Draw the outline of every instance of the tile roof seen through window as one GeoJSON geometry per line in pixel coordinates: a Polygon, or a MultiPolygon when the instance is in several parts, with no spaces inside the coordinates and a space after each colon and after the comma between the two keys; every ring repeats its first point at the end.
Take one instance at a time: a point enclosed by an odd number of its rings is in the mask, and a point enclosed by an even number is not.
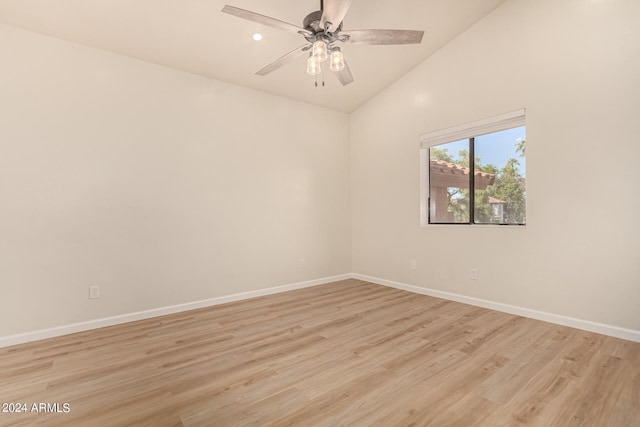
{"type": "MultiPolygon", "coordinates": [[[[470,168],[457,164],[438,159],[430,158],[430,185],[433,187],[440,187],[469,188],[469,178],[470,168]]],[[[495,175],[476,170],[474,174],[475,180],[475,189],[482,190],[495,182],[495,175]]]]}

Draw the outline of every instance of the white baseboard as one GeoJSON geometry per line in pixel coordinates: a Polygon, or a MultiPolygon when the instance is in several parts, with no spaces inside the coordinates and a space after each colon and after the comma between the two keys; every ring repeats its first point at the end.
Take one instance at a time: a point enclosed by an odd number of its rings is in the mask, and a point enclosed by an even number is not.
{"type": "Polygon", "coordinates": [[[0,337],[0,348],[79,332],[135,321],[202,308],[262,296],[320,285],[352,278],[352,274],[346,274],[286,285],[251,291],[171,306],[98,319],[15,335],[0,337]]]}
{"type": "Polygon", "coordinates": [[[633,330],[554,314],[477,298],[410,285],[360,274],[352,273],[252,291],[245,292],[177,305],[93,320],[15,335],[0,338],[0,348],[104,327],[207,307],[262,296],[315,286],[352,278],[416,293],[477,306],[570,327],[598,333],[635,342],[640,342],[640,331],[633,330]]]}
{"type": "Polygon", "coordinates": [[[377,284],[391,287],[411,292],[435,297],[481,307],[543,321],[610,336],[636,342],[640,342],[640,331],[628,329],[560,315],[535,310],[491,301],[482,299],[415,286],[369,276],[358,274],[351,274],[353,278],[377,284]]]}

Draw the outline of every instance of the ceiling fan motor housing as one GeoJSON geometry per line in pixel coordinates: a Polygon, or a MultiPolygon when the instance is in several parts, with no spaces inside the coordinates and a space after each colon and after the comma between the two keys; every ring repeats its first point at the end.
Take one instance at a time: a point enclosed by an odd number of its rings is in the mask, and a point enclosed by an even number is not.
{"type": "MultiPolygon", "coordinates": [[[[319,33],[325,33],[325,28],[321,28],[321,20],[323,12],[321,11],[316,11],[311,13],[304,18],[302,27],[307,30],[312,32],[315,35],[319,33]]],[[[342,21],[341,23],[333,34],[337,34],[342,28],[342,21]]]]}

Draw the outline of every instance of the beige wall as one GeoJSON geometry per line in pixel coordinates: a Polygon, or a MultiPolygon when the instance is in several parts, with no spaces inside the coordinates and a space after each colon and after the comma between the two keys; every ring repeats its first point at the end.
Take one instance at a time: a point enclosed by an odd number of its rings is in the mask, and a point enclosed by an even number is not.
{"type": "Polygon", "coordinates": [[[640,331],[640,214],[639,181],[640,41],[640,3],[635,0],[511,0],[350,116],[337,113],[0,25],[0,309],[0,337],[351,272],[403,283],[640,331]],[[524,228],[420,226],[419,135],[521,108],[527,108],[528,227],[524,228]],[[87,300],[87,286],[101,285],[102,297],[96,302],[87,300]],[[470,281],[470,268],[478,268],[480,280],[470,281]],[[299,268],[299,258],[306,258],[307,268],[299,268]],[[410,270],[411,259],[417,259],[417,271],[410,270]]]}
{"type": "Polygon", "coordinates": [[[350,116],[352,193],[353,271],[364,275],[640,331],[640,127],[640,3],[636,0],[511,0],[498,9],[350,116]],[[519,109],[527,108],[527,153],[528,225],[524,228],[485,228],[465,226],[419,226],[419,135],[519,109]],[[480,280],[470,281],[470,268],[478,267],[480,280]],[[417,271],[410,271],[410,259],[417,259],[417,271]]]}
{"type": "Polygon", "coordinates": [[[338,113],[0,25],[0,257],[0,337],[20,333],[341,274],[350,272],[348,115],[338,113]],[[88,285],[101,285],[101,299],[88,301],[88,285]],[[299,258],[306,258],[306,268],[299,268],[299,258]]]}

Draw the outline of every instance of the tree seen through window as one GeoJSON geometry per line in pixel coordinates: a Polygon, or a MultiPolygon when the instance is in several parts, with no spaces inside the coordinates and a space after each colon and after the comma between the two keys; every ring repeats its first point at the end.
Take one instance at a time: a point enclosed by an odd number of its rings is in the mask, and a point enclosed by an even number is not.
{"type": "Polygon", "coordinates": [[[471,219],[470,204],[473,203],[473,223],[482,224],[526,224],[526,194],[525,127],[521,126],[468,139],[430,147],[429,151],[430,167],[430,223],[469,223],[471,219]],[[470,184],[474,189],[473,198],[470,192],[470,184]],[[475,154],[471,165],[471,150],[475,154]],[[471,180],[471,169],[474,173],[471,180]]]}

